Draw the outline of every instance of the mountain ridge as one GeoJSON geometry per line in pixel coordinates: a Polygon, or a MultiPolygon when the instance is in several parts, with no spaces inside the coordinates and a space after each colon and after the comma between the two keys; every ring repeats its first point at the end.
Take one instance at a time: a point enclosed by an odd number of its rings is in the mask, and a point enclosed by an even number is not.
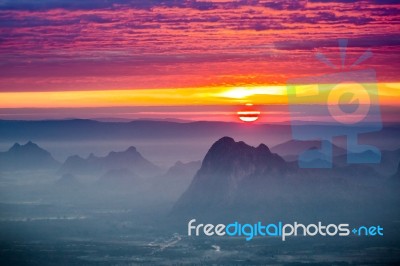
{"type": "Polygon", "coordinates": [[[113,169],[127,169],[140,176],[151,176],[156,175],[162,172],[160,168],[143,157],[134,146],[129,146],[126,150],[118,152],[110,151],[105,157],[101,157],[96,156],[92,153],[85,159],[77,155],[75,155],[68,157],[59,170],[59,173],[84,174],[101,175],[113,169]]]}
{"type": "Polygon", "coordinates": [[[271,152],[267,145],[261,144],[256,147],[251,146],[241,141],[236,142],[233,138],[223,137],[213,144],[205,156],[202,164],[188,188],[176,202],[171,211],[172,216],[191,218],[196,217],[210,219],[246,218],[254,217],[258,218],[263,217],[281,219],[295,217],[307,219],[318,216],[331,219],[339,219],[345,217],[357,209],[360,204],[369,204],[375,208],[379,208],[385,202],[379,196],[382,191],[386,191],[385,179],[368,165],[347,165],[324,169],[314,169],[300,168],[297,163],[287,162],[280,156],[271,152]],[[373,195],[373,190],[381,192],[373,195]]]}
{"type": "Polygon", "coordinates": [[[191,208],[191,205],[196,205],[201,209],[207,208],[211,204],[225,205],[233,202],[238,191],[246,179],[262,176],[265,178],[279,178],[280,175],[286,172],[286,163],[279,155],[272,153],[266,145],[262,144],[257,147],[253,147],[241,141],[237,142],[232,138],[228,137],[223,137],[213,144],[205,156],[201,166],[194,177],[192,182],[189,187],[174,206],[174,210],[191,208]]]}
{"type": "Polygon", "coordinates": [[[17,142],[13,144],[11,148],[4,152],[0,152],[0,170],[7,170],[11,171],[22,170],[47,169],[56,169],[61,164],[55,160],[49,152],[30,140],[26,144],[22,145],[17,142]]]}

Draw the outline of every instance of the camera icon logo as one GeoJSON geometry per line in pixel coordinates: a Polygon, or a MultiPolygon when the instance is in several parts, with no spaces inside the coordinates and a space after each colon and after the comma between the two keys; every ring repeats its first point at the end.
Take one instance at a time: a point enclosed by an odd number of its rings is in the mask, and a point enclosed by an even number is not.
{"type": "MultiPolygon", "coordinates": [[[[321,148],[308,150],[299,155],[298,161],[300,168],[331,168],[333,164],[333,146],[332,142],[334,137],[345,136],[347,140],[347,164],[366,163],[379,163],[381,159],[381,154],[378,148],[371,145],[358,143],[360,134],[382,130],[382,122],[380,110],[376,74],[373,69],[358,70],[338,72],[324,75],[290,79],[287,83],[289,110],[291,120],[292,138],[296,140],[321,140],[321,148]],[[300,122],[299,118],[309,118],[300,122]],[[314,122],[319,120],[319,125],[314,122]]],[[[343,69],[344,67],[347,40],[339,40],[343,69]]],[[[373,55],[367,50],[352,66],[356,65],[373,55]]],[[[321,54],[317,54],[317,59],[334,68],[330,61],[321,54]]]]}

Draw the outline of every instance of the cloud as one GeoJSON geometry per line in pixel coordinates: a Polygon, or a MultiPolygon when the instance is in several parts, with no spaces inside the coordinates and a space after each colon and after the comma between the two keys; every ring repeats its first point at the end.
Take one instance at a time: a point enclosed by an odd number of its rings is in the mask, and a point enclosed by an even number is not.
{"type": "Polygon", "coordinates": [[[146,9],[157,6],[179,6],[181,1],[169,0],[130,0],[126,1],[122,0],[95,1],[69,0],[43,0],[39,1],[23,0],[5,0],[0,3],[0,9],[5,10],[29,10],[33,11],[55,9],[59,9],[80,10],[78,9],[86,10],[107,8],[111,8],[117,5],[126,5],[131,7],[138,8],[146,9]]]}
{"type": "Polygon", "coordinates": [[[120,0],[100,1],[56,0],[28,1],[24,0],[0,0],[0,52],[1,56],[0,73],[2,80],[0,90],[70,89],[89,87],[128,87],[197,86],[228,84],[239,84],[284,83],[288,77],[325,71],[320,66],[316,66],[314,56],[316,49],[324,48],[329,58],[336,56],[338,38],[349,38],[349,49],[358,55],[367,48],[372,48],[376,57],[369,61],[385,80],[392,80],[398,77],[400,43],[398,29],[400,18],[398,7],[364,2],[360,4],[330,3],[291,1],[264,0],[214,1],[177,0],[125,1],[120,0]],[[128,82],[119,82],[128,76],[133,78],[128,82]]]}
{"type": "Polygon", "coordinates": [[[330,3],[356,3],[373,4],[380,5],[395,4],[399,4],[399,0],[307,0],[310,2],[330,3]]]}
{"type": "Polygon", "coordinates": [[[294,10],[306,8],[307,0],[283,0],[281,1],[263,1],[263,5],[270,8],[280,10],[294,10]]]}
{"type": "MultiPolygon", "coordinates": [[[[387,47],[389,46],[396,47],[400,47],[400,34],[375,34],[373,35],[356,37],[352,37],[348,38],[348,43],[349,47],[354,48],[379,48],[383,46],[387,47]]],[[[312,40],[292,41],[290,40],[274,42],[277,49],[288,50],[313,50],[317,48],[334,48],[339,46],[337,40],[327,39],[316,39],[312,40]]]]}
{"type": "MultiPolygon", "coordinates": [[[[56,9],[81,10],[88,10],[110,8],[123,5],[127,7],[139,9],[150,9],[156,7],[189,7],[201,10],[209,10],[215,8],[217,3],[215,3],[211,1],[181,0],[126,0],[91,1],[73,0],[42,0],[38,1],[24,0],[5,0],[0,3],[0,9],[5,10],[27,10],[34,11],[56,9]]],[[[230,1],[228,2],[218,3],[219,4],[239,4],[235,1],[230,1]]]]}
{"type": "Polygon", "coordinates": [[[150,9],[158,7],[171,7],[190,8],[203,11],[218,9],[222,7],[227,8],[238,8],[244,6],[262,6],[277,10],[298,10],[305,9],[308,3],[344,3],[353,4],[357,3],[381,5],[389,5],[398,4],[399,0],[311,0],[144,0],[108,0],[104,1],[86,0],[42,0],[38,1],[26,0],[4,0],[0,2],[0,10],[24,10],[35,11],[56,9],[79,10],[89,10],[102,9],[117,8],[121,6],[138,9],[150,9]]]}

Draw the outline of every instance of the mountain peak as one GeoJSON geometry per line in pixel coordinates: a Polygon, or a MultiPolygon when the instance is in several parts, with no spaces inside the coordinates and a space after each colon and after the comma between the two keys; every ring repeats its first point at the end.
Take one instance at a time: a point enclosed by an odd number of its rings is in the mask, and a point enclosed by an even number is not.
{"type": "Polygon", "coordinates": [[[112,151],[103,157],[98,157],[92,154],[91,153],[87,159],[84,159],[78,156],[70,156],[65,162],[61,168],[60,173],[87,174],[103,174],[112,169],[123,169],[125,168],[141,176],[154,176],[160,173],[161,169],[146,159],[139,153],[135,147],[132,146],[123,151],[112,151]]]}
{"type": "Polygon", "coordinates": [[[233,138],[225,136],[221,138],[214,143],[209,150],[208,154],[210,153],[214,153],[225,152],[239,146],[243,147],[248,146],[248,145],[241,141],[240,142],[236,142],[233,138]]]}
{"type": "Polygon", "coordinates": [[[223,137],[214,143],[206,154],[201,167],[197,173],[188,189],[182,196],[175,206],[175,210],[203,208],[214,204],[221,205],[234,201],[237,196],[242,192],[243,188],[258,182],[268,182],[284,176],[286,172],[287,168],[286,162],[276,154],[271,153],[268,147],[264,144],[260,144],[257,148],[249,145],[242,141],[236,142],[233,138],[227,137],[223,137]]]}
{"type": "Polygon", "coordinates": [[[41,169],[49,168],[53,168],[57,167],[59,163],[52,157],[50,153],[31,141],[30,141],[23,145],[16,143],[6,152],[0,153],[0,169],[6,169],[10,170],[19,169],[36,169],[43,168],[41,169]]]}
{"type": "Polygon", "coordinates": [[[233,138],[229,137],[223,137],[214,143],[209,150],[204,159],[204,163],[205,165],[209,164],[217,166],[221,163],[226,164],[229,160],[231,164],[234,161],[238,161],[240,165],[247,162],[250,163],[258,162],[264,160],[265,160],[265,156],[269,157],[273,156],[270,150],[265,144],[261,144],[256,148],[249,145],[242,141],[236,142],[233,138]],[[262,157],[264,159],[259,159],[262,157]]]}
{"type": "Polygon", "coordinates": [[[28,151],[32,152],[33,151],[37,152],[38,151],[44,153],[44,152],[46,153],[48,152],[41,148],[36,144],[31,141],[28,141],[26,144],[22,145],[18,144],[20,143],[15,143],[9,150],[9,152],[17,152],[28,151]]]}
{"type": "Polygon", "coordinates": [[[136,147],[132,146],[131,146],[125,151],[128,152],[135,152],[136,154],[137,150],[136,147]]]}
{"type": "Polygon", "coordinates": [[[179,167],[184,165],[184,163],[179,160],[174,164],[173,168],[174,167],[179,167]]]}
{"type": "Polygon", "coordinates": [[[227,136],[223,137],[218,140],[211,146],[210,151],[213,150],[217,150],[221,149],[224,150],[228,147],[235,145],[235,143],[236,143],[234,139],[230,137],[225,137],[227,136]]]}
{"type": "Polygon", "coordinates": [[[141,156],[139,152],[137,151],[136,147],[132,146],[131,146],[126,149],[126,150],[118,152],[114,151],[109,152],[108,156],[118,156],[133,155],[131,154],[138,156],[136,155],[140,155],[141,156]]]}
{"type": "Polygon", "coordinates": [[[271,152],[267,145],[266,145],[262,143],[256,148],[256,149],[261,152],[264,152],[270,154],[271,152]]]}
{"type": "Polygon", "coordinates": [[[22,146],[20,144],[16,142],[17,143],[13,143],[15,144],[8,150],[10,151],[15,150],[20,148],[22,146]]]}
{"type": "Polygon", "coordinates": [[[226,144],[231,143],[235,143],[235,140],[233,138],[226,136],[225,136],[221,138],[215,142],[215,144],[224,143],[228,143],[226,144]]]}

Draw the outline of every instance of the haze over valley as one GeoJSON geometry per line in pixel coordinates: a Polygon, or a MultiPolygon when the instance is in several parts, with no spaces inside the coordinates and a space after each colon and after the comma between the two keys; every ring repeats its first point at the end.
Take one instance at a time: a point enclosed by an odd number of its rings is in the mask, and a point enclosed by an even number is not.
{"type": "MultiPolygon", "coordinates": [[[[311,255],[302,257],[302,246],[311,241],[302,237],[289,240],[288,251],[279,251],[279,240],[256,238],[250,243],[241,238],[194,238],[186,236],[187,222],[194,217],[203,222],[230,222],[238,220],[246,223],[288,221],[314,222],[319,221],[381,224],[387,233],[382,241],[378,238],[321,239],[325,249],[314,247],[314,251],[331,264],[334,260],[327,255],[341,250],[340,245],[349,248],[348,259],[337,259],[342,263],[369,263],[373,260],[392,262],[399,258],[398,244],[399,198],[400,149],[394,145],[399,128],[394,126],[383,129],[381,133],[390,145],[381,145],[382,163],[350,165],[346,162],[347,152],[340,138],[333,145],[333,169],[300,169],[297,162],[298,155],[305,150],[321,148],[318,141],[290,141],[288,126],[259,125],[252,127],[227,123],[191,123],[153,122],[110,123],[71,120],[73,121],[19,122],[1,121],[3,128],[0,140],[4,148],[0,155],[0,171],[1,243],[5,256],[0,259],[7,263],[26,263],[29,259],[41,264],[45,256],[54,256],[55,262],[60,254],[71,263],[100,264],[109,262],[162,264],[165,257],[172,261],[245,264],[243,257],[252,263],[265,262],[265,254],[272,254],[268,259],[272,263],[290,263],[284,252],[290,252],[298,261],[311,262],[317,259],[311,255]],[[374,256],[355,257],[350,248],[361,244],[365,248],[358,252],[367,254],[371,248],[377,249],[374,256]],[[81,130],[69,126],[79,122],[81,130]],[[20,249],[24,256],[15,256],[20,249]],[[49,250],[48,246],[55,246],[56,250],[49,250]],[[84,146],[80,140],[89,140],[84,146]],[[270,248],[276,251],[268,253],[270,248]],[[107,131],[110,126],[114,131],[107,131]]],[[[373,135],[360,137],[362,141],[371,141],[378,146],[382,141],[373,135]]]]}

